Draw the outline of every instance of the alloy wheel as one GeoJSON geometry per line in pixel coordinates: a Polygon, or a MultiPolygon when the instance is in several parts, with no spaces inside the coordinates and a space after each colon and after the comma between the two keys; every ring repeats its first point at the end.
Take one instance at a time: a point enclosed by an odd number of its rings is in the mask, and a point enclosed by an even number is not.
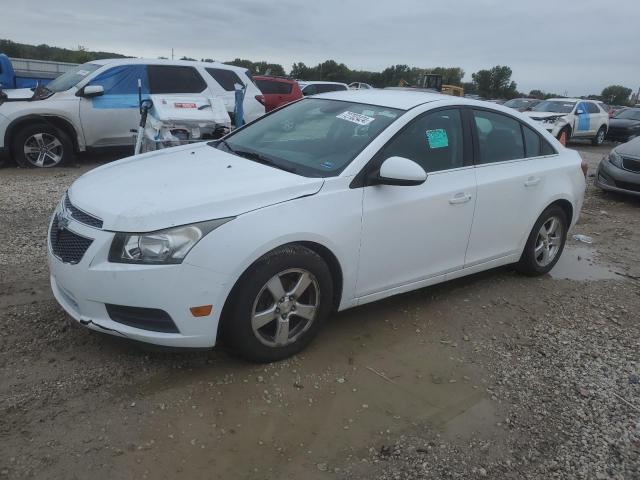
{"type": "Polygon", "coordinates": [[[303,269],[288,269],[273,276],[262,288],[255,299],[252,310],[251,321],[253,333],[260,342],[271,347],[281,347],[295,343],[300,336],[312,325],[316,318],[320,304],[320,290],[318,282],[312,273],[303,269]]]}
{"type": "Polygon", "coordinates": [[[57,165],[62,161],[64,148],[60,140],[55,136],[48,133],[37,133],[30,136],[25,140],[23,148],[25,159],[33,165],[37,167],[44,168],[52,167],[57,165]]]}
{"type": "Polygon", "coordinates": [[[557,216],[552,216],[543,223],[539,231],[536,239],[534,255],[536,263],[541,267],[545,267],[554,261],[561,247],[563,232],[562,222],[557,216]]]}

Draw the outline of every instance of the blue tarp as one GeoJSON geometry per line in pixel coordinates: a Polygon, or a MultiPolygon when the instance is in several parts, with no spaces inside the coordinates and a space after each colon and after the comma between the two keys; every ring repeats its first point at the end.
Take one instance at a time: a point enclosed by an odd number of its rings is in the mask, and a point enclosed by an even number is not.
{"type": "Polygon", "coordinates": [[[104,95],[92,99],[93,108],[107,109],[120,108],[138,108],[138,79],[141,79],[143,99],[148,98],[149,90],[149,83],[146,65],[125,65],[112,68],[100,74],[88,84],[91,85],[101,85],[104,89],[104,95]]]}

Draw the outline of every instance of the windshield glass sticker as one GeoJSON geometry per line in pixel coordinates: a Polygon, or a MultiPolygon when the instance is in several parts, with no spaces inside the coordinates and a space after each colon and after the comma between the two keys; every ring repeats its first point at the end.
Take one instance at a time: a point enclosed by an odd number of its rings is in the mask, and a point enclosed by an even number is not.
{"type": "Polygon", "coordinates": [[[321,164],[322,167],[326,169],[333,169],[334,165],[334,163],[330,161],[323,161],[321,164]]]}
{"type": "Polygon", "coordinates": [[[434,130],[427,130],[426,132],[428,144],[431,149],[444,148],[449,146],[447,132],[443,129],[436,129],[434,130]]]}
{"type": "Polygon", "coordinates": [[[90,72],[86,70],[78,70],[76,73],[77,75],[84,76],[88,75],[90,72]]]}
{"type": "Polygon", "coordinates": [[[369,116],[356,113],[348,111],[346,111],[336,116],[336,117],[359,125],[368,125],[376,119],[369,116]]]}

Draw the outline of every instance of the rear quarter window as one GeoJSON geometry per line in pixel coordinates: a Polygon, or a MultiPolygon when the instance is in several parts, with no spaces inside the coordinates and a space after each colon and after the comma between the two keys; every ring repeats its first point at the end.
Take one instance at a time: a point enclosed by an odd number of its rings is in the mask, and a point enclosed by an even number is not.
{"type": "Polygon", "coordinates": [[[231,70],[219,68],[207,68],[205,69],[222,88],[227,91],[235,91],[235,83],[244,86],[246,85],[235,72],[231,70]]]}
{"type": "Polygon", "coordinates": [[[264,94],[290,94],[292,90],[292,84],[290,83],[274,80],[270,80],[256,79],[255,82],[260,90],[264,94]]]}

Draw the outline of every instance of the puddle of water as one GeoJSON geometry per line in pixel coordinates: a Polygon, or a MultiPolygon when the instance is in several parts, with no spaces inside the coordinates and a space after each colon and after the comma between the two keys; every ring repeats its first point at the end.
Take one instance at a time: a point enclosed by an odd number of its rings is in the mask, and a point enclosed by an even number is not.
{"type": "Polygon", "coordinates": [[[571,245],[567,244],[558,262],[551,271],[550,274],[553,278],[584,281],[593,280],[621,279],[623,278],[615,273],[614,267],[596,259],[596,251],[590,247],[571,245]]]}

